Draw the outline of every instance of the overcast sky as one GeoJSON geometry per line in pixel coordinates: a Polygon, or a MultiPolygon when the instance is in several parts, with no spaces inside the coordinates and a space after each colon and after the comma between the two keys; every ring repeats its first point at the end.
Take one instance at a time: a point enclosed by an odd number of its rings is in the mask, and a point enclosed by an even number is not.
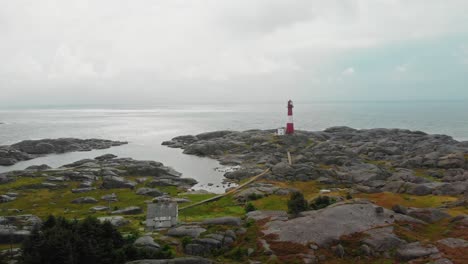
{"type": "Polygon", "coordinates": [[[40,0],[0,0],[0,103],[4,105],[27,104],[41,104],[152,103],[178,101],[261,101],[293,99],[304,101],[327,100],[411,100],[468,99],[468,0],[201,0],[134,0],[130,1],[104,0],[40,0]]]}

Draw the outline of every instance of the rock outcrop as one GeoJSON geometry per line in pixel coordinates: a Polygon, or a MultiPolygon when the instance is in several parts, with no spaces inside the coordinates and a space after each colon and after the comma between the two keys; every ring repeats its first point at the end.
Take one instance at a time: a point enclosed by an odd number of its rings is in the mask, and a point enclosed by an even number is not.
{"type": "Polygon", "coordinates": [[[343,236],[366,231],[383,226],[392,224],[396,221],[404,221],[416,223],[422,223],[421,221],[405,215],[398,214],[390,210],[384,209],[382,213],[375,212],[378,206],[366,201],[356,201],[351,203],[341,202],[320,210],[303,212],[300,217],[288,220],[280,219],[271,221],[266,224],[263,232],[267,235],[271,234],[277,236],[279,241],[283,241],[306,245],[312,243],[322,247],[328,246],[339,240],[343,236]]]}
{"type": "Polygon", "coordinates": [[[0,166],[7,166],[12,165],[20,161],[29,160],[41,156],[54,153],[63,153],[77,151],[89,151],[95,149],[104,149],[125,144],[128,142],[106,140],[102,139],[87,139],[65,138],[61,138],[57,139],[26,140],[9,146],[0,146],[0,166]]]}
{"type": "Polygon", "coordinates": [[[223,164],[240,165],[240,170],[225,173],[226,178],[237,181],[258,174],[260,166],[270,167],[273,171],[267,177],[273,180],[286,181],[294,180],[299,181],[316,180],[325,184],[344,184],[351,185],[359,191],[372,193],[385,191],[418,195],[434,194],[439,195],[461,195],[468,189],[468,143],[459,142],[448,136],[442,135],[430,135],[423,132],[400,129],[365,129],[359,130],[346,127],[333,127],[320,132],[298,131],[292,136],[275,136],[273,130],[250,130],[242,132],[230,131],[218,131],[192,136],[181,136],[162,143],[169,147],[182,148],[186,154],[211,157],[217,159],[223,164]],[[287,152],[292,154],[292,166],[288,162],[287,152]]]}

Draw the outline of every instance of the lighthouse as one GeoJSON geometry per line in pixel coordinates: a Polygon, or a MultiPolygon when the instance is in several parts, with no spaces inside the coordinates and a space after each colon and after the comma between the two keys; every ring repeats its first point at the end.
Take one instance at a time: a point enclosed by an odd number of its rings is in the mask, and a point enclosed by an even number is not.
{"type": "Polygon", "coordinates": [[[288,119],[286,127],[286,134],[293,134],[294,132],[293,115],[293,104],[291,100],[289,100],[288,103],[288,119]]]}

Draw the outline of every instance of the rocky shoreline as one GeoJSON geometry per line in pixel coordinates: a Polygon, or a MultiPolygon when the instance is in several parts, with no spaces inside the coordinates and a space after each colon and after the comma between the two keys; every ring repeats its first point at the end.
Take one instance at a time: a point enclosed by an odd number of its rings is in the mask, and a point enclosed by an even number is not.
{"type": "Polygon", "coordinates": [[[2,173],[0,175],[0,183],[5,183],[17,180],[22,177],[46,177],[45,181],[37,188],[58,188],[62,185],[68,182],[81,182],[80,188],[72,190],[74,192],[83,192],[90,191],[97,187],[105,189],[124,188],[133,189],[137,184],[136,182],[126,179],[126,177],[133,176],[144,176],[143,181],[151,180],[147,183],[149,187],[160,186],[176,186],[182,188],[188,189],[197,183],[196,179],[186,178],[182,178],[180,173],[169,167],[157,161],[151,161],[135,160],[131,158],[118,158],[112,154],[105,154],[92,159],[84,159],[53,169],[47,165],[30,166],[24,170],[19,170],[2,173]],[[96,186],[97,181],[102,182],[100,186],[96,186]],[[152,176],[152,179],[147,178],[152,176]]]}
{"type": "Polygon", "coordinates": [[[272,173],[266,177],[272,180],[283,181],[306,181],[313,180],[330,185],[343,185],[351,187],[360,192],[370,193],[385,192],[405,193],[417,195],[435,194],[440,195],[461,195],[468,189],[468,142],[459,142],[447,135],[431,135],[423,132],[398,129],[367,129],[359,130],[346,127],[333,127],[319,132],[298,131],[292,136],[274,136],[274,130],[250,130],[242,132],[228,131],[220,131],[177,137],[161,143],[169,147],[184,149],[185,154],[204,156],[219,160],[223,164],[240,165],[241,169],[226,173],[225,177],[235,180],[241,180],[256,174],[266,167],[272,168],[272,173]],[[292,164],[288,162],[287,152],[291,152],[292,164]]]}
{"type": "MultiPolygon", "coordinates": [[[[358,262],[367,260],[418,263],[465,263],[466,257],[457,253],[468,249],[468,214],[468,142],[459,142],[446,135],[430,135],[422,132],[397,129],[380,129],[358,130],[346,127],[335,127],[317,132],[298,131],[292,136],[275,136],[274,130],[220,131],[178,137],[162,143],[168,147],[181,148],[185,154],[213,158],[225,165],[234,165],[238,170],[226,171],[225,177],[232,181],[242,181],[270,168],[270,172],[262,179],[233,194],[200,207],[182,210],[180,219],[176,226],[147,233],[137,239],[134,244],[158,250],[164,245],[173,245],[184,258],[169,260],[140,260],[129,263],[211,263],[211,259],[220,257],[232,260],[250,260],[254,263],[264,263],[271,260],[280,263],[331,263],[344,258],[358,262]],[[290,197],[299,192],[307,199],[307,207],[298,214],[288,212],[290,197]],[[312,206],[317,199],[326,196],[334,201],[322,207],[312,206]]],[[[55,207],[61,214],[90,214],[119,228],[141,227],[146,203],[170,200],[179,203],[197,202],[212,196],[202,192],[186,192],[198,182],[194,179],[182,178],[180,173],[156,161],[143,161],[106,154],[92,159],[84,159],[53,169],[46,165],[30,166],[24,170],[12,171],[0,174],[0,182],[15,187],[4,188],[0,195],[0,201],[7,216],[0,217],[0,243],[7,243],[11,236],[19,243],[28,235],[33,225],[41,222],[39,207],[18,203],[32,198],[39,192],[56,193],[54,202],[41,203],[41,208],[55,207]]]]}
{"type": "Polygon", "coordinates": [[[105,149],[116,146],[127,144],[127,142],[106,140],[104,139],[87,139],[65,138],[60,138],[58,139],[25,140],[8,146],[0,146],[0,166],[8,166],[13,165],[19,162],[32,159],[49,154],[58,153],[63,153],[77,151],[90,151],[96,149],[105,149]]]}

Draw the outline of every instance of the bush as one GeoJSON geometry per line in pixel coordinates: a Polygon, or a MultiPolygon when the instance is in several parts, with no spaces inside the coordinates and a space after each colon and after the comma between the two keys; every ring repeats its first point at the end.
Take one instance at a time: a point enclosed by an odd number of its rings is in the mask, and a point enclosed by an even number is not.
{"type": "Polygon", "coordinates": [[[315,199],[314,200],[310,205],[313,210],[318,210],[326,207],[336,202],[337,201],[333,198],[328,197],[330,196],[320,196],[315,199]]]}
{"type": "Polygon", "coordinates": [[[302,193],[298,192],[294,192],[291,196],[290,200],[288,202],[288,212],[291,214],[296,215],[303,211],[306,211],[308,208],[308,204],[304,197],[302,193]]]}
{"type": "Polygon", "coordinates": [[[240,261],[244,260],[244,259],[248,254],[248,250],[242,247],[237,247],[234,249],[229,253],[226,255],[231,259],[232,259],[236,261],[240,261]]]}
{"type": "Polygon", "coordinates": [[[257,210],[257,209],[253,204],[249,202],[249,203],[246,204],[244,210],[245,208],[245,211],[246,213],[257,210]]]}
{"type": "Polygon", "coordinates": [[[264,197],[263,196],[262,194],[252,193],[247,196],[247,200],[252,201],[257,200],[264,197]]]}
{"type": "Polygon", "coordinates": [[[184,236],[181,240],[181,241],[183,248],[187,247],[185,246],[191,243],[192,242],[192,238],[188,236],[184,236]]]}

